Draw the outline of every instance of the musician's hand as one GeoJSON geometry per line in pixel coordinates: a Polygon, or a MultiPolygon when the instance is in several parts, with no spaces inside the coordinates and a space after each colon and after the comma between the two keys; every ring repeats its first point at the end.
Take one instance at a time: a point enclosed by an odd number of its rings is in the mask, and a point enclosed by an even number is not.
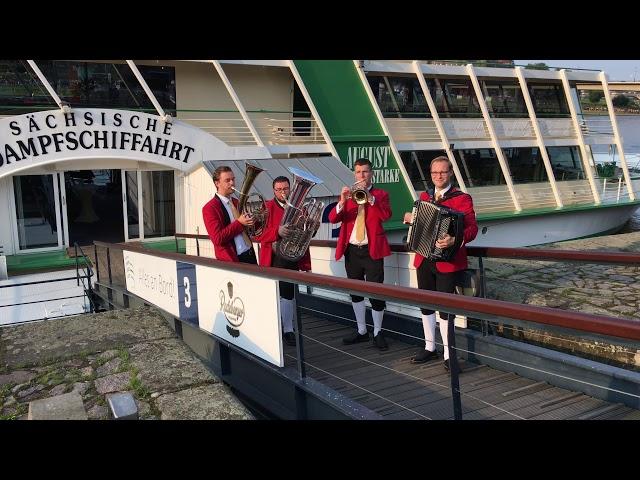
{"type": "Polygon", "coordinates": [[[446,234],[440,239],[439,239],[435,242],[435,246],[438,248],[442,249],[444,248],[448,248],[454,245],[455,241],[455,237],[451,237],[450,235],[446,234]]]}
{"type": "Polygon", "coordinates": [[[281,225],[278,229],[278,235],[282,238],[287,238],[293,233],[291,229],[286,226],[281,225]]]}
{"type": "Polygon", "coordinates": [[[375,201],[375,198],[370,194],[368,190],[367,191],[367,199],[368,203],[372,206],[375,201]]]}
{"type": "Polygon", "coordinates": [[[244,226],[250,226],[254,224],[254,218],[248,214],[244,213],[239,216],[237,220],[244,226]]]}
{"type": "Polygon", "coordinates": [[[412,219],[412,215],[410,212],[406,212],[404,213],[403,222],[405,224],[411,224],[412,219]]]}
{"type": "Polygon", "coordinates": [[[341,191],[340,196],[340,203],[344,205],[344,203],[351,195],[351,190],[349,187],[345,186],[344,186],[341,191]]]}

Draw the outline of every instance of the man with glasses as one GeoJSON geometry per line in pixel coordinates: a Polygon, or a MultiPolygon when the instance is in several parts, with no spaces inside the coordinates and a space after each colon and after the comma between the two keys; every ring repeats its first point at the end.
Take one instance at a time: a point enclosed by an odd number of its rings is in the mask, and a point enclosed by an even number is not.
{"type": "MultiPolygon", "coordinates": [[[[274,199],[265,202],[268,210],[268,220],[261,235],[255,239],[260,243],[259,265],[278,267],[294,270],[311,271],[311,262],[309,248],[298,262],[294,262],[281,258],[273,252],[273,243],[283,238],[288,237],[291,233],[289,229],[280,225],[286,206],[286,201],[290,192],[290,183],[288,177],[278,176],[273,181],[274,199]]],[[[294,294],[295,285],[289,282],[279,281],[281,319],[283,327],[283,338],[286,344],[292,346],[296,345],[295,336],[293,332],[293,323],[295,315],[294,294]]]]}
{"type": "MultiPolygon", "coordinates": [[[[419,253],[415,253],[414,265],[416,269],[418,288],[448,293],[453,293],[455,289],[456,272],[467,269],[467,257],[465,245],[475,239],[478,229],[471,195],[462,192],[450,184],[453,173],[451,163],[446,156],[439,156],[432,160],[430,166],[431,179],[435,187],[433,197],[436,203],[464,214],[464,223],[463,242],[451,261],[436,262],[427,260],[419,253]]],[[[436,321],[435,310],[421,308],[422,319],[425,342],[425,346],[410,361],[419,364],[437,358],[435,346],[435,327],[436,321]]],[[[445,312],[440,312],[440,332],[444,346],[444,368],[449,371],[448,336],[448,321],[455,317],[445,312]]],[[[437,248],[448,248],[455,244],[455,238],[446,234],[435,242],[437,248]]],[[[420,194],[420,201],[430,201],[432,197],[426,191],[420,194]]],[[[411,213],[407,212],[404,216],[404,223],[411,223],[411,213]]]]}

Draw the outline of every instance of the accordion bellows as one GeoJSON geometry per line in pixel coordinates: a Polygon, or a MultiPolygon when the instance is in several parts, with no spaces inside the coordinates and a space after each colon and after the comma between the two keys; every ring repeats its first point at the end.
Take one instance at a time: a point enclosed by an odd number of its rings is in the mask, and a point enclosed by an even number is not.
{"type": "Polygon", "coordinates": [[[464,215],[447,207],[430,202],[417,200],[414,204],[412,212],[412,218],[407,237],[407,242],[409,250],[417,252],[427,259],[434,261],[448,261],[452,259],[462,243],[464,227],[464,215]],[[455,238],[454,246],[444,249],[437,248],[435,244],[438,239],[443,237],[447,233],[455,238]]]}

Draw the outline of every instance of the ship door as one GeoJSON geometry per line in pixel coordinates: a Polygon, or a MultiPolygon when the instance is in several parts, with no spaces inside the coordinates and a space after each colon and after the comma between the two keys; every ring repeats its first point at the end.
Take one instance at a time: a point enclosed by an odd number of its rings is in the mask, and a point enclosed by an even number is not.
{"type": "Polygon", "coordinates": [[[123,200],[121,170],[105,169],[103,170],[81,170],[64,172],[63,207],[66,203],[66,220],[68,245],[72,246],[77,242],[80,246],[91,245],[94,240],[109,242],[120,242],[125,241],[123,221],[123,200]]]}

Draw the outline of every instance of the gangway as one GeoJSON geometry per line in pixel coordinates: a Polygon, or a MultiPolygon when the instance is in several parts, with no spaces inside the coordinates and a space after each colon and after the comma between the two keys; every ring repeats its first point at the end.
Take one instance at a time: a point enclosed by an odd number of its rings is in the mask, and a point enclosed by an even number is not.
{"type": "MultiPolygon", "coordinates": [[[[421,325],[414,319],[398,314],[385,317],[385,333],[391,346],[385,353],[363,344],[344,346],[340,341],[351,323],[347,302],[331,301],[297,291],[298,309],[297,347],[283,347],[284,366],[275,366],[240,348],[227,338],[221,338],[203,330],[199,323],[164,311],[176,332],[226,382],[243,395],[280,418],[407,418],[430,419],[460,418],[505,419],[551,418],[558,419],[640,418],[640,373],[476,331],[458,329],[449,348],[456,350],[463,371],[459,373],[453,360],[451,376],[444,371],[440,360],[417,366],[407,362],[422,341],[421,325]]],[[[392,301],[433,308],[471,316],[487,322],[514,322],[562,328],[577,335],[590,334],[606,337],[612,343],[637,343],[640,338],[640,324],[630,320],[419,290],[397,286],[366,283],[332,276],[239,264],[175,253],[153,251],[140,246],[95,242],[98,280],[96,286],[100,296],[115,308],[145,301],[127,290],[124,257],[133,254],[149,256],[151,265],[166,261],[182,265],[215,269],[224,276],[234,273],[280,281],[292,281],[304,287],[330,288],[345,293],[357,293],[392,301]]]]}

